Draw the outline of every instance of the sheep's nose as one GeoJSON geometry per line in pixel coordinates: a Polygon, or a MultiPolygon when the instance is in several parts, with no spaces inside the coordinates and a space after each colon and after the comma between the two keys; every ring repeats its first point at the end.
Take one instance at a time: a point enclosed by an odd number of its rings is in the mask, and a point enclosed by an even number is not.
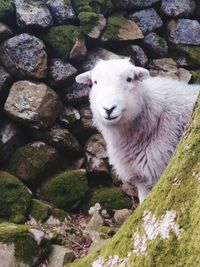
{"type": "Polygon", "coordinates": [[[104,109],[109,117],[113,111],[116,107],[116,106],[111,107],[113,108],[109,108],[109,109],[104,107],[104,109]]]}

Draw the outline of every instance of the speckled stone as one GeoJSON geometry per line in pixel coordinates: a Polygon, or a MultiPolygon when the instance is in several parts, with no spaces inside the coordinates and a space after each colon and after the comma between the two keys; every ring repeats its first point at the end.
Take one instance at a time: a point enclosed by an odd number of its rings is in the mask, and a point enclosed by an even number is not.
{"type": "Polygon", "coordinates": [[[144,41],[145,44],[148,49],[152,54],[152,55],[160,57],[166,56],[168,52],[168,48],[166,40],[155,33],[152,32],[145,36],[144,41]]]}
{"type": "Polygon", "coordinates": [[[182,16],[187,17],[193,14],[195,10],[196,6],[196,4],[194,0],[162,0],[161,3],[161,9],[165,15],[167,15],[173,17],[182,16]]]}

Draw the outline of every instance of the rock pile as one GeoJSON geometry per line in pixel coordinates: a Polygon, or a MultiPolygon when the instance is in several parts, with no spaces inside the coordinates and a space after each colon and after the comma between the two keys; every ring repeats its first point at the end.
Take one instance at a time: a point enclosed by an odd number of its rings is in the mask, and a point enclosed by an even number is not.
{"type": "MultiPolygon", "coordinates": [[[[53,243],[52,252],[49,259],[52,263],[59,254],[59,265],[74,259],[73,245],[66,242],[69,233],[66,222],[71,220],[68,212],[87,211],[98,202],[102,209],[102,213],[98,216],[103,216],[103,211],[107,211],[100,228],[108,226],[108,218],[112,218],[113,223],[121,221],[130,214],[130,208],[137,206],[136,193],[131,185],[125,184],[120,188],[114,172],[108,162],[105,143],[101,135],[96,130],[92,123],[92,116],[89,106],[89,86],[77,84],[74,79],[77,74],[91,69],[99,59],[108,59],[128,56],[135,65],[148,68],[152,76],[161,75],[188,82],[200,82],[200,3],[196,0],[95,0],[34,0],[0,0],[0,197],[0,262],[4,262],[7,254],[12,263],[7,262],[4,266],[35,266],[43,261],[53,243]],[[47,225],[60,226],[59,231],[54,237],[55,231],[51,232],[47,225]],[[34,261],[29,255],[29,249],[34,250],[34,261]],[[29,220],[29,226],[17,226],[29,220]],[[21,242],[25,242],[27,247],[20,247],[21,242]],[[115,211],[123,209],[123,213],[115,211]],[[63,245],[69,249],[59,247],[63,245]]],[[[74,228],[75,243],[84,243],[82,233],[74,228]]],[[[105,236],[109,236],[110,232],[107,228],[105,236]]]]}

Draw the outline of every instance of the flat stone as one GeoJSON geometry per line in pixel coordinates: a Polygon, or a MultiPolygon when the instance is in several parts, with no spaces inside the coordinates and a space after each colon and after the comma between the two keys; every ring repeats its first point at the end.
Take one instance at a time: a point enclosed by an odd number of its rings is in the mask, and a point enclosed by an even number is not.
{"type": "Polygon", "coordinates": [[[0,42],[4,41],[4,40],[13,35],[13,32],[10,27],[5,24],[1,22],[0,23],[0,42]]]}
{"type": "Polygon", "coordinates": [[[197,20],[185,19],[179,19],[177,20],[172,20],[167,24],[168,38],[169,41],[176,44],[183,44],[200,45],[200,24],[197,20]]]}
{"type": "Polygon", "coordinates": [[[5,104],[4,108],[6,112],[10,117],[27,125],[34,128],[44,128],[49,126],[53,124],[57,117],[61,114],[62,110],[62,104],[57,94],[49,87],[43,83],[38,83],[27,81],[19,81],[14,83],[10,90],[10,92],[5,104]]]}
{"type": "Polygon", "coordinates": [[[182,0],[180,4],[180,1],[178,0],[162,0],[161,3],[161,9],[165,15],[172,16],[170,17],[175,17],[180,16],[187,17],[193,14],[195,10],[196,6],[196,4],[194,0],[182,0]]]}
{"type": "Polygon", "coordinates": [[[42,41],[36,37],[28,34],[24,33],[13,37],[5,41],[0,47],[0,58],[7,70],[17,78],[25,78],[29,77],[38,79],[46,77],[47,67],[47,54],[45,50],[45,47],[42,41]]]}
{"type": "Polygon", "coordinates": [[[160,1],[158,0],[150,0],[146,1],[136,0],[114,0],[113,3],[114,6],[120,8],[134,8],[138,7],[140,8],[149,7],[154,4],[160,1]]]}
{"type": "Polygon", "coordinates": [[[77,19],[71,3],[71,0],[45,0],[46,5],[47,5],[50,10],[52,15],[55,22],[59,24],[62,24],[69,21],[77,19]]]}
{"type": "Polygon", "coordinates": [[[36,0],[32,1],[28,0],[14,0],[14,2],[16,9],[17,23],[20,28],[24,28],[28,26],[38,26],[44,28],[45,28],[52,25],[53,23],[52,17],[50,12],[46,5],[40,0],[36,0]]]}
{"type": "Polygon", "coordinates": [[[135,22],[141,30],[143,34],[146,34],[162,27],[163,25],[163,23],[160,17],[157,13],[155,9],[151,8],[147,9],[145,9],[134,13],[129,16],[129,18],[135,22]]]}
{"type": "Polygon", "coordinates": [[[57,245],[52,245],[51,247],[51,251],[48,262],[48,267],[63,267],[64,265],[65,264],[73,262],[73,261],[75,258],[74,252],[66,247],[57,245]]]}
{"type": "Polygon", "coordinates": [[[168,48],[166,40],[155,33],[152,32],[145,36],[144,41],[144,42],[146,46],[152,54],[159,57],[163,57],[167,55],[168,51],[168,48]]]}

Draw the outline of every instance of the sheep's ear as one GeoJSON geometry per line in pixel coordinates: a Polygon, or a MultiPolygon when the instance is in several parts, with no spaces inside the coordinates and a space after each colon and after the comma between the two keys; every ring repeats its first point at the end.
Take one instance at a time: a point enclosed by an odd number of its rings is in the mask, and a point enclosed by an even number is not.
{"type": "Polygon", "coordinates": [[[87,84],[88,85],[92,84],[91,76],[92,72],[90,71],[86,71],[88,72],[85,72],[81,74],[78,75],[78,77],[77,75],[75,79],[77,83],[87,84]]]}
{"type": "Polygon", "coordinates": [[[136,80],[143,81],[143,80],[148,78],[149,76],[149,71],[146,69],[140,67],[136,67],[134,68],[135,78],[136,80]]]}

